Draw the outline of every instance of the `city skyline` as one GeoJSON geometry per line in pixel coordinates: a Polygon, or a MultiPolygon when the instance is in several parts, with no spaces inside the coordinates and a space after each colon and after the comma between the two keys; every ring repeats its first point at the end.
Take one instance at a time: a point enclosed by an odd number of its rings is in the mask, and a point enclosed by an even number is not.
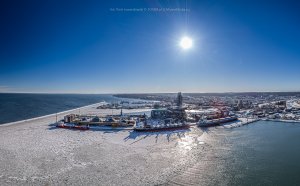
{"type": "Polygon", "coordinates": [[[115,1],[102,3],[97,1],[69,1],[57,2],[24,1],[2,2],[0,8],[0,21],[1,25],[0,36],[0,92],[64,93],[131,93],[194,92],[279,92],[300,91],[299,85],[300,51],[300,15],[298,11],[300,3],[296,1],[213,1],[177,1],[115,1]],[[192,39],[192,47],[184,51],[180,46],[181,38],[188,37],[192,39]]]}

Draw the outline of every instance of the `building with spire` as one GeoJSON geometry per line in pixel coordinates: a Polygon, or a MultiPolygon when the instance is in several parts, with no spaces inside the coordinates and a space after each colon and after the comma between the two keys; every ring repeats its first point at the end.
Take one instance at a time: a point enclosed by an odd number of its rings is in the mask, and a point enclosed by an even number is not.
{"type": "Polygon", "coordinates": [[[182,94],[181,92],[178,92],[177,97],[176,103],[178,107],[182,107],[183,103],[183,99],[182,94]]]}

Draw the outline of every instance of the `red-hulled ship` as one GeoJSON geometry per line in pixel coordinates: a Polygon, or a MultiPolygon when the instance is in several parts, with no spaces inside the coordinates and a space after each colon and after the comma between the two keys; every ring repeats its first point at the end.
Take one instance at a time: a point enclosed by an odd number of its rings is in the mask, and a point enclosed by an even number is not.
{"type": "Polygon", "coordinates": [[[89,130],[89,126],[85,125],[78,125],[67,123],[69,124],[63,123],[58,123],[56,126],[56,127],[61,128],[71,129],[84,130],[89,130]]]}

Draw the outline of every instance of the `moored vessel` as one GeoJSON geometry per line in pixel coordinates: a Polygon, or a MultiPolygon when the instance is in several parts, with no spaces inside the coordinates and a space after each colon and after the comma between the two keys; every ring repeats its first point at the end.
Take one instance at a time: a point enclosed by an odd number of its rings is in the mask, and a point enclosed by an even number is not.
{"type": "Polygon", "coordinates": [[[70,123],[66,123],[60,122],[62,123],[58,123],[57,122],[56,127],[61,128],[71,129],[84,130],[89,130],[89,126],[87,125],[77,125],[70,123]]]}
{"type": "Polygon", "coordinates": [[[191,126],[184,122],[170,122],[171,119],[167,119],[169,120],[150,120],[139,122],[134,126],[134,130],[136,131],[147,132],[147,131],[152,132],[162,131],[169,130],[177,130],[186,129],[190,127],[191,126]]]}
{"type": "Polygon", "coordinates": [[[204,119],[199,120],[199,122],[197,123],[199,127],[206,127],[215,126],[225,123],[237,120],[238,119],[237,116],[230,116],[228,117],[227,117],[215,119],[208,120],[204,119]]]}

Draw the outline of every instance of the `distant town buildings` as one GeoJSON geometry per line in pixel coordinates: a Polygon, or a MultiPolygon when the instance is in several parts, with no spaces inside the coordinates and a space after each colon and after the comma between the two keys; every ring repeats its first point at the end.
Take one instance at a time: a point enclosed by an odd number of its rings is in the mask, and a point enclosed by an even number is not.
{"type": "MultiPolygon", "coordinates": [[[[168,108],[179,109],[178,114],[182,113],[179,108],[184,108],[194,117],[201,117],[201,115],[206,114],[210,118],[215,118],[226,115],[233,112],[243,117],[254,117],[276,119],[283,119],[296,120],[300,119],[300,93],[289,93],[285,92],[279,93],[218,93],[185,93],[184,97],[180,91],[175,98],[174,94],[145,94],[123,95],[127,98],[138,98],[144,100],[160,101],[152,104],[152,108],[168,108]]],[[[182,119],[186,116],[182,115],[182,119]]],[[[165,113],[163,110],[161,114],[165,113]]],[[[176,111],[172,112],[176,114],[176,111]]]]}

